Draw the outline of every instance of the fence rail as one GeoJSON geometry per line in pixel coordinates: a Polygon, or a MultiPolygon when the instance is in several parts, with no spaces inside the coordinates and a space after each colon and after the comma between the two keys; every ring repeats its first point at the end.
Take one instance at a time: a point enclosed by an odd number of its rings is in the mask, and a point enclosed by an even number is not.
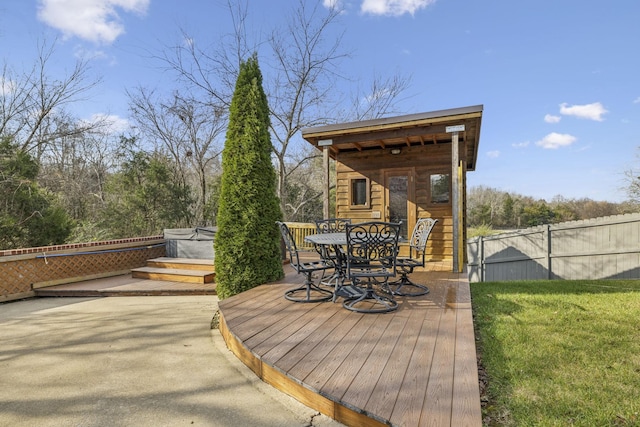
{"type": "Polygon", "coordinates": [[[467,243],[469,281],[474,282],[523,280],[560,279],[574,280],[581,279],[640,279],[640,214],[628,214],[528,228],[520,231],[470,239],[467,243]]]}
{"type": "Polygon", "coordinates": [[[108,241],[0,251],[0,302],[15,300],[35,296],[34,289],[58,284],[128,273],[133,268],[144,266],[147,260],[165,255],[165,241],[162,236],[145,237],[108,241]]]}
{"type": "Polygon", "coordinates": [[[288,222],[286,223],[294,238],[298,249],[309,250],[313,250],[313,244],[309,243],[304,240],[307,235],[316,234],[316,225],[313,223],[306,223],[288,222]]]}

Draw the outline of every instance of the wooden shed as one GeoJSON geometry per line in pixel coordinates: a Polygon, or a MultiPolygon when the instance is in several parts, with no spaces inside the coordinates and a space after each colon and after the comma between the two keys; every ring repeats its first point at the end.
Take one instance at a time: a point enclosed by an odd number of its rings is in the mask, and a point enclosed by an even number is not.
{"type": "Polygon", "coordinates": [[[472,106],[379,119],[322,126],[302,129],[302,137],[323,152],[325,172],[325,190],[324,217],[350,218],[357,222],[374,220],[403,221],[403,233],[410,234],[418,217],[431,217],[439,220],[432,233],[427,250],[427,260],[444,262],[453,271],[461,272],[464,261],[464,244],[466,237],[466,173],[475,170],[479,142],[483,105],[472,106]],[[336,212],[329,212],[329,158],[336,161],[336,212]]]}

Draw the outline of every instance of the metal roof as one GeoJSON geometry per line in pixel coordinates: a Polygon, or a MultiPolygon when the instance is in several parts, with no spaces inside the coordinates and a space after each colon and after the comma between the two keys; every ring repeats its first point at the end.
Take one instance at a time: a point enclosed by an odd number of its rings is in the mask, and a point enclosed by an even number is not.
{"type": "Polygon", "coordinates": [[[330,154],[334,159],[339,153],[372,150],[381,150],[400,147],[435,144],[451,143],[452,134],[445,129],[449,126],[464,125],[466,130],[459,132],[459,140],[464,142],[466,147],[467,169],[474,170],[477,156],[483,107],[482,105],[465,107],[384,118],[378,119],[327,125],[302,129],[302,137],[317,148],[322,149],[322,144],[331,139],[330,154]]]}

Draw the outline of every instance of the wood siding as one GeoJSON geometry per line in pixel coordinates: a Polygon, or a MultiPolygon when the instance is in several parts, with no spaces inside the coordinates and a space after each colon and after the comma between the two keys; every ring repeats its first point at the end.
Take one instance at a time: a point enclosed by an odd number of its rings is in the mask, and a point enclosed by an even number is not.
{"type": "MultiPolygon", "coordinates": [[[[336,178],[336,216],[350,218],[355,222],[378,220],[386,220],[385,191],[384,185],[386,172],[411,169],[415,180],[413,184],[414,189],[412,202],[415,207],[415,218],[431,217],[439,220],[430,236],[427,248],[427,260],[451,260],[453,255],[453,219],[451,203],[436,204],[430,203],[430,175],[435,174],[451,174],[451,144],[445,144],[413,147],[405,147],[399,155],[391,155],[388,150],[374,150],[355,153],[346,153],[337,155],[336,178]],[[368,178],[370,182],[370,208],[351,208],[349,197],[349,180],[360,177],[368,178]]],[[[462,207],[466,205],[465,194],[466,186],[465,167],[463,175],[462,207]]],[[[409,224],[410,228],[415,224],[409,224]]]]}

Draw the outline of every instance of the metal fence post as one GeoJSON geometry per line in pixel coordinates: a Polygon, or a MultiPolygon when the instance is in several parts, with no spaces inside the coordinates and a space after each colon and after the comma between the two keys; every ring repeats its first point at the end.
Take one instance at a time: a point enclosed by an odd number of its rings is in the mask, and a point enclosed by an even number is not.
{"type": "Polygon", "coordinates": [[[547,223],[546,228],[546,233],[547,247],[546,254],[547,276],[547,280],[550,280],[552,277],[552,272],[551,249],[551,225],[547,223]]]}
{"type": "Polygon", "coordinates": [[[480,236],[478,251],[479,269],[480,277],[480,281],[481,283],[485,281],[485,272],[484,251],[484,240],[483,236],[480,236]]]}

